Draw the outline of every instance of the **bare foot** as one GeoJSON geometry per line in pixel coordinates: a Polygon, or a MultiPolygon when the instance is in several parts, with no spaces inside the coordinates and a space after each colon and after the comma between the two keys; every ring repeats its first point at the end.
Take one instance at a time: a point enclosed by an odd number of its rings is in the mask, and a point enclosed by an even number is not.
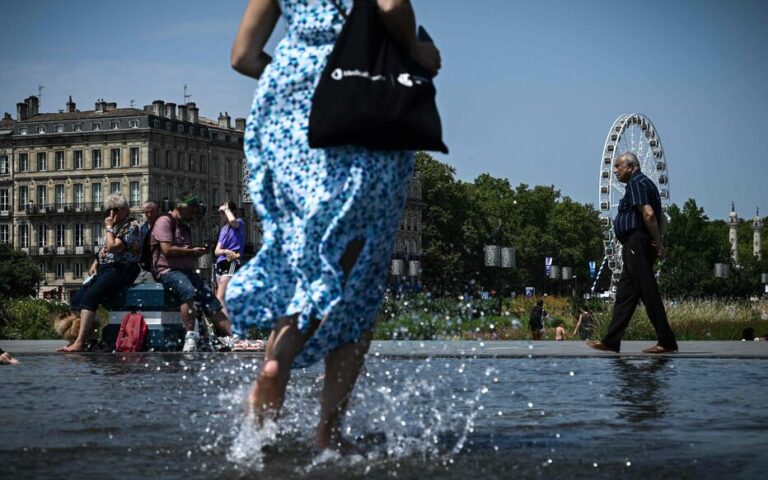
{"type": "Polygon", "coordinates": [[[57,352],[80,352],[85,351],[84,346],[83,344],[74,342],[70,344],[61,348],[57,349],[57,352]]]}
{"type": "Polygon", "coordinates": [[[266,361],[251,390],[249,400],[250,406],[258,421],[259,425],[263,425],[265,420],[274,420],[277,415],[277,410],[281,402],[280,395],[276,384],[279,366],[275,359],[266,361]]]}
{"type": "Polygon", "coordinates": [[[5,364],[14,365],[19,363],[19,361],[11,356],[8,352],[3,352],[0,356],[0,364],[5,364]]]}
{"type": "Polygon", "coordinates": [[[342,455],[356,455],[354,454],[362,455],[363,451],[356,445],[352,442],[340,436],[336,435],[332,437],[327,435],[323,435],[319,430],[315,438],[314,447],[318,450],[332,450],[342,455]]]}

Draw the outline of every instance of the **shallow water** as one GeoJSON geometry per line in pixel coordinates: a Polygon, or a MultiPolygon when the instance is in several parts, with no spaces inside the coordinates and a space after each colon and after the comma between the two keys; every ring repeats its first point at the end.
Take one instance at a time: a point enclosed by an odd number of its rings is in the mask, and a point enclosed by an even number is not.
{"type": "Polygon", "coordinates": [[[513,476],[555,478],[759,478],[768,466],[765,452],[768,445],[768,360],[579,358],[575,359],[398,359],[370,356],[365,374],[355,391],[346,423],[349,438],[356,438],[364,454],[343,458],[313,451],[309,446],[317,414],[321,366],[295,372],[283,418],[276,429],[257,432],[243,414],[242,397],[262,360],[250,355],[25,355],[21,366],[0,368],[3,407],[0,411],[0,478],[262,478],[269,476],[284,479],[307,476],[314,478],[509,478],[513,476]]]}

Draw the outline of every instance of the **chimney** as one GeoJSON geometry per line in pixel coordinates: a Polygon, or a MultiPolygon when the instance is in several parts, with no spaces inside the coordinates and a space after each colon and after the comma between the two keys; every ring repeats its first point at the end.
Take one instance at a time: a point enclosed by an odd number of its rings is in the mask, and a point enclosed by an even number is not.
{"type": "Polygon", "coordinates": [[[246,120],[245,118],[236,118],[235,121],[235,129],[241,132],[245,130],[246,120]]]}
{"type": "Polygon", "coordinates": [[[33,95],[27,98],[26,101],[28,108],[28,116],[33,117],[39,113],[39,101],[38,97],[33,95]]]}
{"type": "Polygon", "coordinates": [[[224,112],[224,114],[220,114],[218,120],[218,126],[222,128],[231,128],[231,118],[228,114],[228,112],[224,112]]]}
{"type": "Polygon", "coordinates": [[[5,128],[12,128],[14,123],[11,115],[12,114],[6,112],[1,122],[0,120],[0,127],[5,128]]]}
{"type": "Polygon", "coordinates": [[[102,99],[100,99],[95,102],[95,111],[98,112],[102,112],[102,113],[106,111],[106,102],[102,99]]]}
{"type": "Polygon", "coordinates": [[[188,102],[186,105],[188,111],[188,115],[189,121],[196,124],[198,123],[199,115],[199,111],[194,102],[188,102]]]}
{"type": "Polygon", "coordinates": [[[179,120],[184,121],[188,121],[187,114],[187,109],[186,105],[178,105],[177,109],[178,113],[177,115],[179,120]]]}
{"type": "Polygon", "coordinates": [[[171,102],[169,102],[165,104],[165,116],[170,119],[175,119],[176,117],[176,104],[171,102]]]}
{"type": "Polygon", "coordinates": [[[108,102],[110,103],[106,103],[105,111],[109,111],[117,109],[117,103],[115,102],[108,102]]]}
{"type": "Polygon", "coordinates": [[[67,104],[66,102],[66,107],[65,111],[69,113],[73,113],[76,112],[76,105],[72,100],[72,98],[70,94],[67,104]]]}
{"type": "Polygon", "coordinates": [[[23,121],[27,119],[28,117],[28,110],[27,103],[23,102],[19,102],[18,104],[17,102],[17,121],[23,121]]]}
{"type": "Polygon", "coordinates": [[[154,100],[152,103],[153,110],[153,114],[159,117],[164,117],[164,102],[161,100],[154,100]]]}

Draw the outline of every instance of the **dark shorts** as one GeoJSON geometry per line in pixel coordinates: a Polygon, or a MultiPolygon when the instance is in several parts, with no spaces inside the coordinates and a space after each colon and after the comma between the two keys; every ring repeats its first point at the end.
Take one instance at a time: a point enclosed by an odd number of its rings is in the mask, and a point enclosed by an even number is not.
{"type": "Polygon", "coordinates": [[[233,262],[226,260],[222,260],[216,264],[215,272],[217,277],[222,276],[232,276],[240,267],[240,262],[233,262]]]}
{"type": "Polygon", "coordinates": [[[222,306],[213,294],[209,285],[193,270],[184,270],[172,269],[163,274],[159,279],[167,291],[177,298],[180,303],[186,303],[191,300],[195,300],[207,314],[212,314],[222,309],[222,306]]]}
{"type": "Polygon", "coordinates": [[[91,281],[83,286],[70,298],[71,311],[89,310],[96,311],[99,305],[105,305],[108,309],[118,302],[123,291],[132,284],[140,272],[139,264],[112,264],[100,265],[97,276],[91,281]]]}

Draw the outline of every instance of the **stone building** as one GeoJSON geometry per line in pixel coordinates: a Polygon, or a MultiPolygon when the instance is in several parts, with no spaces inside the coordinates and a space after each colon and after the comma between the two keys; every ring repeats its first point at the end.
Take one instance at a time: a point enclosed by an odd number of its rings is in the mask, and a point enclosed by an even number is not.
{"type": "MultiPolygon", "coordinates": [[[[200,116],[195,102],[182,105],[156,100],[143,108],[119,108],[115,102],[96,101],[93,110],[78,110],[71,97],[58,113],[40,113],[38,97],[31,96],[18,104],[15,121],[7,113],[0,124],[0,243],[10,243],[29,254],[46,275],[40,290],[41,295],[67,300],[71,292],[79,288],[103,239],[103,200],[110,193],[120,191],[129,199],[133,218],[143,219],[141,204],[151,198],[167,209],[181,192],[195,192],[208,205],[208,214],[193,233],[195,243],[215,242],[220,223],[216,207],[229,198],[241,205],[248,229],[249,252],[253,253],[260,242],[259,230],[243,180],[247,175],[243,152],[244,118],[232,119],[225,111],[216,121],[200,116]]],[[[395,243],[391,282],[418,286],[421,276],[421,181],[417,172],[412,179],[408,200],[395,243]]]]}
{"type": "MultiPolygon", "coordinates": [[[[235,126],[226,112],[215,121],[200,116],[195,102],[182,105],[157,100],[143,109],[118,107],[116,103],[97,100],[93,110],[79,111],[71,98],[59,113],[40,113],[38,97],[32,96],[18,104],[15,123],[6,117],[0,129],[0,238],[29,253],[46,275],[41,293],[64,299],[81,285],[95,252],[103,241],[103,200],[108,194],[119,191],[129,199],[133,218],[143,219],[141,204],[150,198],[168,206],[182,192],[195,192],[208,206],[208,213],[193,233],[196,244],[215,239],[219,226],[217,206],[229,198],[241,204],[242,191],[244,119],[235,119],[235,126]]],[[[247,204],[243,210],[249,230],[247,238],[249,243],[258,243],[258,229],[247,204]]]]}

